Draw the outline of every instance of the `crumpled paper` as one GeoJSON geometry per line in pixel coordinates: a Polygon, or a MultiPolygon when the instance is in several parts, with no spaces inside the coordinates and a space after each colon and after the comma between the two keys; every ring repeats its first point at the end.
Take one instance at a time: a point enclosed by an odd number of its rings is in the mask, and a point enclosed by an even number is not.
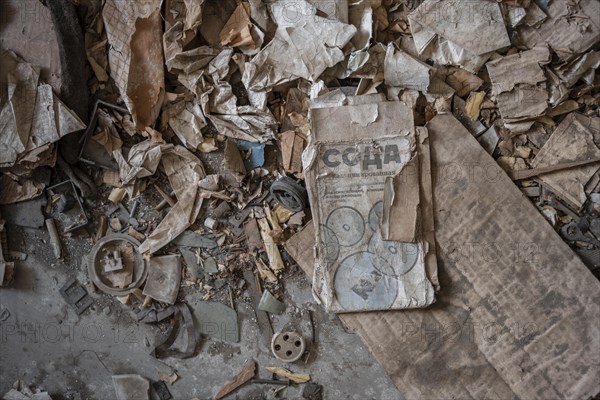
{"type": "Polygon", "coordinates": [[[182,146],[176,146],[165,150],[162,156],[161,163],[177,198],[177,202],[147,240],[139,248],[140,253],[147,253],[152,254],[170,243],[194,223],[198,216],[204,200],[200,195],[199,183],[206,175],[201,161],[194,155],[182,146]]]}
{"type": "Polygon", "coordinates": [[[246,63],[242,81],[248,90],[255,91],[265,91],[279,84],[291,81],[298,78],[314,81],[328,68],[344,60],[344,53],[342,49],[352,38],[357,31],[355,27],[336,20],[324,18],[316,15],[316,9],[304,0],[279,0],[271,5],[271,12],[278,27],[274,37],[252,60],[246,63]]]}
{"type": "Polygon", "coordinates": [[[39,81],[39,68],[35,67],[21,59],[13,51],[3,50],[0,53],[0,82],[2,82],[0,108],[0,167],[8,167],[13,166],[20,156],[46,145],[57,142],[61,138],[70,133],[83,130],[87,127],[75,114],[62,103],[54,93],[51,86],[39,81]]]}

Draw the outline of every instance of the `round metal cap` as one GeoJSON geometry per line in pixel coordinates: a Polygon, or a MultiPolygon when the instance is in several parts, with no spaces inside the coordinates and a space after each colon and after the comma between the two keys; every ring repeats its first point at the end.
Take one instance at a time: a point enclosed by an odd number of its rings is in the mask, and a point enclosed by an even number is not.
{"type": "Polygon", "coordinates": [[[289,362],[289,363],[297,361],[305,351],[306,347],[305,341],[302,336],[295,332],[281,332],[275,334],[272,339],[271,347],[272,351],[276,358],[284,362],[289,362]]]}

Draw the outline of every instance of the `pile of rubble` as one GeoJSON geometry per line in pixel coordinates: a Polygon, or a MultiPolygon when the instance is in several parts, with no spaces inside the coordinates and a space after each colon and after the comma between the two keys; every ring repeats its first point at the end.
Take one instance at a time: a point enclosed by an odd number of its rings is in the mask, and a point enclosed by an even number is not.
{"type": "MultiPolygon", "coordinates": [[[[34,226],[46,225],[55,258],[70,257],[64,243],[85,237],[93,247],[82,263],[89,276],[88,288],[114,296],[143,323],[173,322],[168,339],[153,350],[155,358],[196,356],[197,322],[208,313],[238,332],[234,301],[250,283],[258,319],[269,322],[269,314],[283,314],[284,273],[295,260],[308,274],[317,300],[331,312],[379,311],[375,313],[341,314],[344,322],[358,331],[401,390],[411,385],[412,395],[465,394],[441,385],[428,392],[409,374],[400,374],[376,338],[377,322],[399,323],[383,311],[431,306],[446,289],[437,265],[471,257],[458,231],[496,233],[500,239],[509,228],[497,209],[518,215],[543,230],[533,240],[540,245],[550,234],[512,191],[519,189],[600,278],[600,83],[596,71],[600,64],[600,3],[594,0],[424,0],[361,0],[357,1],[279,0],[220,1],[156,0],[141,2],[83,0],[76,2],[86,6],[84,40],[90,70],[91,118],[76,114],[39,78],[40,70],[9,50],[2,50],[0,122],[0,205],[5,219],[14,224],[34,207],[34,226]],[[472,195],[472,208],[485,203],[488,211],[469,215],[467,204],[460,221],[446,216],[472,195]],[[77,134],[79,142],[58,152],[60,139],[77,134]],[[182,331],[188,332],[185,350],[171,348],[182,331]],[[192,290],[203,298],[196,305],[182,302],[192,290]],[[485,192],[498,193],[498,205],[487,204],[485,192]]],[[[255,377],[257,365],[253,361],[216,395],[219,399],[247,382],[284,385],[306,383],[311,377],[284,370],[269,370],[282,379],[263,382],[255,377]]],[[[290,363],[303,356],[305,344],[283,353],[292,332],[265,331],[275,357],[290,363]]],[[[149,391],[149,382],[136,376],[114,376],[116,396],[123,399],[149,391]]],[[[60,293],[81,314],[91,305],[85,289],[75,280],[67,282],[60,293]]],[[[10,284],[16,271],[6,248],[0,251],[0,284],[10,284]]],[[[492,387],[499,392],[526,398],[532,392],[502,375],[507,384],[492,387]]],[[[594,385],[586,381],[571,397],[593,395],[594,385]]],[[[563,395],[571,381],[565,378],[549,395],[563,395]]],[[[461,270],[479,294],[476,278],[461,270]]],[[[153,388],[170,398],[164,382],[153,388]]],[[[576,265],[571,270],[585,280],[584,269],[576,265]]],[[[497,306],[510,311],[512,304],[497,306]]]]}

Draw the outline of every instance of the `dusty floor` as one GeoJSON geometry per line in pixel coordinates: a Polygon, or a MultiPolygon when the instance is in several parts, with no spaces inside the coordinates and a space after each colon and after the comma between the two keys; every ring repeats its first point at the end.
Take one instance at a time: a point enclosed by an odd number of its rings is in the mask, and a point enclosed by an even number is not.
{"type": "MultiPolygon", "coordinates": [[[[163,340],[168,329],[168,323],[155,326],[135,322],[132,311],[104,293],[93,294],[94,306],[79,317],[62,299],[58,290],[71,276],[83,283],[87,281],[87,274],[74,254],[82,254],[90,247],[84,239],[70,239],[66,246],[77,248],[65,262],[56,262],[51,253],[46,232],[9,226],[9,248],[29,254],[27,260],[18,262],[18,274],[14,287],[0,290],[0,311],[6,309],[11,315],[0,323],[0,393],[5,394],[18,378],[49,391],[53,399],[108,399],[114,397],[111,376],[117,374],[139,374],[151,380],[158,380],[159,372],[169,373],[176,371],[181,378],[169,387],[174,399],[211,399],[222,385],[238,373],[248,360],[255,359],[258,363],[261,377],[270,378],[263,367],[287,365],[276,360],[262,342],[253,309],[243,300],[250,295],[246,292],[235,304],[241,326],[241,340],[238,345],[202,337],[196,357],[186,360],[168,359],[158,360],[149,354],[156,344],[163,340]]],[[[317,342],[311,345],[308,363],[299,361],[287,367],[297,372],[310,373],[314,381],[323,384],[325,399],[400,399],[401,395],[358,337],[346,332],[337,318],[326,314],[313,301],[308,282],[297,268],[285,279],[288,307],[286,313],[273,321],[274,329],[293,328],[311,337],[308,310],[312,310],[317,342]]],[[[264,399],[270,387],[265,385],[249,385],[229,397],[237,399],[264,399]]],[[[279,398],[292,399],[301,398],[301,386],[284,389],[279,398]]]]}

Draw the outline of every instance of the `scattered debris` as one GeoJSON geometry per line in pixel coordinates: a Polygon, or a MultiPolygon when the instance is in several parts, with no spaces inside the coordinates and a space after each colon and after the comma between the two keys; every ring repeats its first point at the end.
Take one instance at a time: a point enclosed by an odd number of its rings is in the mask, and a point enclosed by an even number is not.
{"type": "MultiPolygon", "coordinates": [[[[80,6],[82,63],[68,63],[69,43],[60,43],[63,87],[46,84],[47,65],[34,66],[9,50],[0,50],[0,207],[7,224],[49,230],[50,238],[34,236],[60,260],[54,272],[76,271],[79,252],[94,247],[84,260],[90,283],[86,290],[73,278],[60,291],[80,315],[91,303],[91,290],[113,295],[121,303],[99,306],[105,316],[120,317],[122,307],[139,322],[156,323],[165,341],[154,349],[156,358],[195,356],[199,335],[235,343],[241,340],[239,308],[251,305],[266,348],[282,361],[299,360],[307,345],[299,333],[272,331],[294,329],[270,314],[307,315],[281,300],[296,271],[292,258],[308,274],[316,300],[359,334],[406,397],[540,397],[594,397],[597,361],[575,355],[594,354],[599,308],[586,299],[599,289],[567,245],[600,277],[600,166],[598,98],[600,3],[593,0],[469,0],[370,1],[262,0],[212,2],[184,0],[129,2],[93,0],[80,6]],[[431,321],[463,327],[465,320],[483,326],[500,320],[517,338],[500,331],[473,347],[431,346],[424,357],[423,335],[409,335],[398,326],[438,331],[431,321]],[[437,260],[443,258],[447,285],[444,301],[454,306],[429,308],[441,288],[437,260]],[[93,74],[76,86],[69,75],[84,72],[85,55],[93,74]],[[486,390],[473,389],[473,374],[457,374],[455,369],[476,371],[486,390]],[[523,368],[524,353],[542,368],[523,368]],[[453,380],[420,379],[424,376],[456,376],[453,380]],[[524,323],[536,332],[518,333],[524,323]],[[505,297],[507,286],[520,298],[505,297]]],[[[254,362],[216,395],[219,399],[246,383],[273,385],[266,398],[274,399],[285,386],[309,381],[310,377],[273,366],[268,370],[286,379],[259,379],[254,362]]],[[[0,250],[0,286],[14,281],[15,261],[47,256],[32,247],[28,233],[23,235],[21,251],[8,251],[5,237],[0,250]]],[[[113,376],[117,398],[149,398],[149,381],[136,375],[113,376]]],[[[173,372],[152,385],[160,399],[172,398],[167,387],[179,377],[173,372]]],[[[323,386],[307,383],[302,397],[313,400],[323,399],[323,386]]],[[[12,393],[17,399],[42,397],[24,386],[12,393]]],[[[311,340],[317,340],[311,312],[311,340]]],[[[45,2],[54,10],[59,2],[45,2]]]]}
{"type": "Polygon", "coordinates": [[[52,399],[48,392],[42,390],[38,388],[32,388],[27,385],[22,381],[18,380],[13,386],[14,387],[1,398],[4,400],[52,400],[52,399]]]}

